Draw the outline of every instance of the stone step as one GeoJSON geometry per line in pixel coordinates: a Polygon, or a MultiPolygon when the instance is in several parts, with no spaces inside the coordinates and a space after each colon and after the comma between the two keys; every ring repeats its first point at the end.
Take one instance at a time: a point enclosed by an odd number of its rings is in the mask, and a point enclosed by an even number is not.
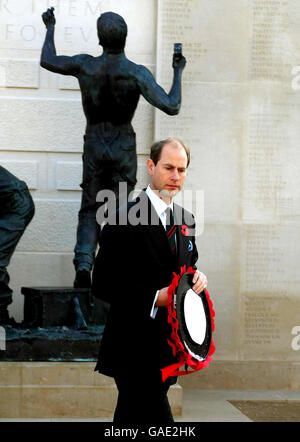
{"type": "MultiPolygon", "coordinates": [[[[94,372],[95,363],[51,362],[36,363],[24,362],[0,362],[0,418],[59,418],[63,417],[74,418],[112,418],[117,398],[117,390],[112,378],[94,372]]],[[[182,389],[177,383],[169,391],[169,399],[174,416],[181,416],[182,410],[182,389]]]]}

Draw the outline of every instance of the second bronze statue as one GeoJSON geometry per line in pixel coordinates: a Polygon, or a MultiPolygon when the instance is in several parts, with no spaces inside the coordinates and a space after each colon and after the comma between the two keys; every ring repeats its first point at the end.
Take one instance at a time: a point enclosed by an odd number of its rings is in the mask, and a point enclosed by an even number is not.
{"type": "Polygon", "coordinates": [[[131,123],[141,95],[152,105],[170,115],[178,114],[181,104],[181,76],[187,60],[177,50],[173,57],[173,84],[168,94],[157,84],[152,74],[145,66],[139,65],[129,60],[124,53],[127,34],[127,24],[121,16],[112,12],[102,13],[97,22],[99,43],[103,48],[103,53],[97,57],[86,54],[71,56],[57,56],[54,40],[55,19],[54,8],[50,8],[42,15],[47,31],[41,55],[41,66],[50,71],[64,75],[71,75],[78,79],[81,91],[83,108],[86,119],[86,131],[84,137],[83,162],[82,200],[78,218],[78,223],[74,262],[76,273],[74,287],[90,287],[90,272],[93,266],[100,228],[96,220],[96,213],[101,203],[96,201],[96,195],[100,190],[109,189],[115,193],[118,202],[121,198],[119,191],[119,182],[127,182],[127,197],[136,185],[137,162],[135,133],[131,123]]]}

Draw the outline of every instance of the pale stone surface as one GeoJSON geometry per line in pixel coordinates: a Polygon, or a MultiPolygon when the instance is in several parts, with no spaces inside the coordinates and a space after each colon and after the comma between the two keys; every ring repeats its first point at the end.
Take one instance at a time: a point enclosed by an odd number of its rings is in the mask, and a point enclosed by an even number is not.
{"type": "Polygon", "coordinates": [[[39,88],[39,75],[40,69],[38,60],[18,59],[0,59],[0,67],[5,71],[4,75],[0,81],[0,87],[6,87],[29,88],[39,88]]]}
{"type": "Polygon", "coordinates": [[[298,265],[300,257],[300,251],[295,243],[295,239],[299,238],[300,230],[299,224],[253,224],[244,226],[241,245],[241,290],[243,293],[267,295],[271,297],[274,295],[286,296],[290,296],[297,300],[299,295],[300,279],[298,269],[298,265]]]}
{"type": "Polygon", "coordinates": [[[38,190],[43,192],[48,190],[48,186],[47,177],[49,172],[48,157],[44,153],[38,152],[18,152],[17,156],[15,151],[6,151],[0,150],[0,164],[20,179],[25,181],[30,189],[35,190],[32,193],[34,199],[38,190]]]}
{"type": "Polygon", "coordinates": [[[82,180],[82,162],[76,161],[78,162],[64,161],[57,161],[56,166],[56,190],[80,190],[80,184],[82,180]]]}
{"type": "MultiPolygon", "coordinates": [[[[62,152],[82,152],[83,148],[83,136],[85,129],[85,123],[80,98],[64,99],[66,100],[48,98],[43,99],[35,98],[11,97],[9,98],[0,96],[1,103],[0,112],[0,145],[7,150],[13,149],[16,150],[62,152]],[[31,136],[34,131],[34,137],[31,136]]],[[[153,113],[150,104],[143,104],[141,99],[141,103],[133,119],[133,126],[137,134],[138,152],[145,153],[149,151],[149,147],[152,142],[152,133],[153,123],[150,118],[153,113]]]]}
{"type": "Polygon", "coordinates": [[[33,190],[38,188],[39,163],[36,161],[2,160],[1,161],[1,165],[11,173],[16,176],[21,180],[25,181],[29,189],[33,190]]]}
{"type": "Polygon", "coordinates": [[[80,205],[79,197],[78,200],[72,200],[66,201],[58,199],[38,200],[35,201],[36,213],[32,221],[28,227],[18,246],[18,251],[37,252],[71,252],[74,247],[74,242],[77,224],[77,216],[80,205]]]}
{"type": "Polygon", "coordinates": [[[180,377],[178,383],[185,389],[230,390],[297,390],[299,386],[300,365],[296,363],[281,361],[268,361],[264,360],[242,361],[213,361],[210,366],[190,375],[180,377]]]}
{"type": "Polygon", "coordinates": [[[144,188],[149,184],[149,176],[147,167],[146,163],[148,158],[149,158],[149,152],[148,155],[138,155],[138,163],[137,180],[136,189],[142,190],[144,188]]]}
{"type": "Polygon", "coordinates": [[[80,90],[79,84],[78,81],[75,77],[68,76],[64,76],[57,74],[59,79],[59,88],[63,90],[80,90]]]}
{"type": "MultiPolygon", "coordinates": [[[[113,378],[99,374],[98,372],[94,372],[96,362],[92,363],[88,362],[80,363],[47,362],[33,363],[28,363],[24,362],[20,368],[22,371],[22,382],[18,383],[16,378],[15,385],[49,385],[70,385],[107,387],[114,386],[114,382],[113,378]]],[[[13,362],[7,369],[8,373],[10,366],[14,367],[13,362]]],[[[5,364],[3,368],[5,371],[5,364]]]]}
{"type": "Polygon", "coordinates": [[[252,31],[249,58],[250,62],[249,65],[248,78],[251,80],[269,82],[284,82],[289,83],[291,70],[295,64],[295,60],[299,60],[300,52],[299,43],[299,27],[295,19],[299,14],[299,4],[295,1],[289,1],[279,2],[276,0],[255,0],[250,2],[250,22],[252,31]]]}
{"type": "Polygon", "coordinates": [[[7,98],[1,97],[0,118],[0,145],[8,150],[11,149],[19,150],[58,151],[67,151],[74,152],[82,150],[82,139],[84,131],[84,122],[80,99],[71,99],[59,100],[48,98],[19,98],[16,96],[7,98]],[[67,116],[67,121],[63,118],[67,116]]]}
{"type": "Polygon", "coordinates": [[[159,62],[158,69],[159,79],[165,80],[170,78],[171,73],[167,67],[167,59],[171,63],[172,44],[178,41],[183,43],[183,49],[189,63],[184,74],[184,81],[194,84],[199,81],[220,82],[235,82],[244,80],[246,71],[248,43],[248,14],[249,2],[245,0],[237,2],[233,0],[222,1],[198,0],[158,0],[158,58],[159,62]]]}
{"type": "Polygon", "coordinates": [[[242,201],[242,216],[245,223],[255,222],[280,223],[288,221],[294,221],[296,216],[300,216],[300,195],[299,176],[296,172],[300,166],[299,140],[300,134],[300,129],[297,122],[300,103],[300,94],[292,91],[291,87],[278,87],[278,85],[262,84],[256,84],[250,90],[248,105],[248,115],[245,138],[243,161],[244,167],[242,201]]]}
{"type": "MultiPolygon", "coordinates": [[[[117,399],[117,389],[112,378],[93,372],[95,363],[33,362],[35,363],[23,362],[14,363],[6,362],[0,362],[0,418],[38,418],[61,417],[112,417],[117,399]]],[[[180,416],[182,411],[182,388],[178,384],[172,386],[168,394],[174,416],[180,416]]]]}
{"type": "Polygon", "coordinates": [[[128,51],[152,55],[154,48],[153,35],[155,23],[155,2],[151,0],[136,0],[129,3],[123,1],[111,0],[105,2],[98,0],[71,0],[65,1],[53,0],[51,4],[48,0],[35,0],[31,1],[23,0],[3,0],[0,7],[1,21],[0,48],[5,49],[32,50],[39,51],[43,42],[45,31],[45,27],[41,19],[41,14],[50,6],[54,6],[57,19],[56,42],[60,51],[76,53],[98,51],[98,42],[96,28],[96,21],[99,15],[105,11],[112,10],[124,16],[131,31],[128,37],[128,51]],[[136,17],[139,17],[139,30],[132,32],[136,25],[136,17]]]}
{"type": "MultiPolygon", "coordinates": [[[[51,386],[19,386],[0,387],[0,418],[57,418],[61,417],[80,418],[93,418],[108,417],[112,419],[117,399],[117,388],[112,385],[107,387],[87,386],[79,386],[77,384],[65,386],[63,385],[51,386]]],[[[172,411],[174,417],[180,416],[182,412],[182,390],[180,386],[172,387],[168,395],[172,411]]]]}
{"type": "Polygon", "coordinates": [[[242,313],[243,317],[241,319],[243,334],[241,341],[241,358],[248,360],[257,360],[257,359],[278,361],[279,360],[292,361],[299,360],[299,351],[293,349],[292,344],[293,337],[292,332],[293,328],[298,324],[299,316],[299,300],[282,295],[273,293],[272,296],[265,297],[258,292],[255,296],[243,297],[242,313]]]}
{"type": "Polygon", "coordinates": [[[293,363],[291,369],[291,381],[290,388],[296,390],[300,391],[300,363],[293,363]]]}

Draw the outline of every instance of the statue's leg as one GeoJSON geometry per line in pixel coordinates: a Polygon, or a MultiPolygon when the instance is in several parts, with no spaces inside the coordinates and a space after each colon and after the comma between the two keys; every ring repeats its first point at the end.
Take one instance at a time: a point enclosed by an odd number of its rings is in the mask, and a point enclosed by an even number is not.
{"type": "Polygon", "coordinates": [[[114,162],[115,166],[111,176],[112,188],[117,198],[117,208],[130,200],[129,196],[133,191],[137,182],[136,178],[137,170],[137,160],[135,140],[135,133],[129,131],[122,135],[117,141],[120,143],[112,154],[115,155],[114,162]]]}
{"type": "Polygon", "coordinates": [[[99,206],[96,201],[96,197],[102,185],[101,181],[105,172],[102,172],[101,166],[97,160],[97,151],[102,149],[100,145],[91,145],[91,142],[85,150],[83,157],[83,180],[81,185],[82,189],[82,194],[81,207],[78,215],[77,238],[75,248],[74,264],[76,273],[76,278],[74,282],[74,287],[89,288],[91,284],[90,279],[90,272],[94,263],[95,253],[97,247],[100,228],[96,219],[96,211],[99,206]]]}
{"type": "Polygon", "coordinates": [[[22,184],[23,188],[14,191],[11,197],[6,202],[6,210],[2,210],[0,216],[0,324],[9,323],[9,317],[7,307],[12,301],[12,291],[9,287],[9,276],[7,269],[15,249],[27,226],[31,220],[34,214],[34,204],[28,189],[24,182],[22,184]]]}
{"type": "Polygon", "coordinates": [[[12,291],[9,287],[9,276],[5,266],[1,265],[3,264],[0,254],[0,324],[7,324],[9,321],[9,316],[7,307],[12,303],[12,291]]]}
{"type": "MultiPolygon", "coordinates": [[[[81,185],[82,189],[82,194],[81,207],[78,215],[77,238],[76,244],[74,250],[75,254],[73,262],[75,267],[76,275],[74,282],[74,288],[91,288],[91,278],[90,273],[94,263],[95,253],[98,242],[100,227],[97,222],[96,217],[97,206],[96,197],[101,187],[102,173],[102,166],[99,160],[103,147],[93,135],[92,133],[87,142],[85,142],[83,160],[83,180],[81,185]]],[[[72,306],[75,318],[74,325],[75,329],[86,329],[87,325],[81,310],[78,298],[75,296],[72,301],[72,306]]]]}

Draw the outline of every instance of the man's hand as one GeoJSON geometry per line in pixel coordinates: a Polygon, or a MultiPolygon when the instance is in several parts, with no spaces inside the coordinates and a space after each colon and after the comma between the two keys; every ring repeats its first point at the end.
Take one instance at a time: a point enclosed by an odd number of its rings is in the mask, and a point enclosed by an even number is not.
{"type": "Polygon", "coordinates": [[[155,305],[158,307],[167,307],[168,305],[167,300],[168,302],[168,287],[165,287],[159,291],[158,297],[155,305]]]}
{"type": "Polygon", "coordinates": [[[46,12],[42,14],[42,18],[44,23],[46,27],[47,29],[48,27],[48,26],[52,24],[55,25],[56,22],[54,14],[54,8],[52,7],[53,8],[48,8],[46,12]]]}
{"type": "Polygon", "coordinates": [[[195,293],[200,294],[207,286],[208,282],[206,276],[201,272],[197,270],[196,271],[193,278],[193,281],[194,285],[192,288],[195,293]]]}
{"type": "MultiPolygon", "coordinates": [[[[193,282],[194,284],[192,288],[195,293],[200,294],[207,286],[208,282],[206,276],[201,272],[197,270],[196,271],[193,277],[193,282]]],[[[168,305],[168,287],[165,287],[159,291],[158,297],[155,305],[158,307],[167,307],[168,305]]]]}
{"type": "Polygon", "coordinates": [[[183,70],[186,64],[186,59],[182,54],[174,53],[173,56],[173,63],[172,65],[175,70],[183,70]]]}

